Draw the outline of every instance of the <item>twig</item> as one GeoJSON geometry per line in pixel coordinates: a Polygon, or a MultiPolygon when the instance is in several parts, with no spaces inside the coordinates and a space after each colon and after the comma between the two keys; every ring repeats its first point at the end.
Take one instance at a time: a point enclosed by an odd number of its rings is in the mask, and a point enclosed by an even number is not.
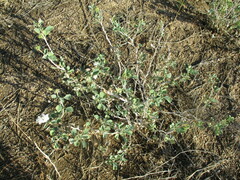
{"type": "MultiPolygon", "coordinates": [[[[148,176],[152,175],[156,175],[160,173],[165,173],[170,171],[158,171],[160,172],[148,173],[142,176],[136,176],[128,178],[122,179],[125,180],[139,179],[146,178],[148,176]]],[[[175,174],[174,176],[163,178],[159,179],[162,180],[171,180],[177,178],[175,174]]]]}
{"type": "Polygon", "coordinates": [[[155,46],[155,50],[151,60],[146,74],[143,81],[143,88],[147,80],[147,78],[149,75],[150,74],[153,62],[155,59],[155,58],[157,55],[158,48],[160,47],[160,43],[162,39],[162,37],[161,37],[158,39],[158,43],[156,48],[155,46]]]}
{"type": "MultiPolygon", "coordinates": [[[[100,24],[102,28],[103,34],[104,32],[105,37],[109,44],[112,50],[115,51],[116,50],[113,46],[108,36],[102,21],[103,20],[99,21],[100,24]]],[[[121,70],[122,72],[121,67],[120,60],[117,56],[118,61],[117,61],[119,68],[119,77],[121,74],[121,70]]]]}
{"type": "Polygon", "coordinates": [[[7,113],[9,116],[11,120],[17,127],[26,137],[29,141],[30,139],[30,142],[34,142],[34,144],[36,147],[44,156],[51,164],[54,168],[59,177],[61,177],[61,176],[57,168],[54,163],[53,163],[49,157],[49,156],[46,155],[39,147],[36,143],[36,142],[33,141],[22,129],[16,122],[14,122],[12,115],[9,113],[7,113]]]}
{"type": "Polygon", "coordinates": [[[197,170],[189,176],[188,176],[186,180],[190,180],[195,174],[201,171],[204,171],[198,175],[198,179],[200,179],[202,175],[219,166],[223,163],[227,163],[225,162],[229,160],[223,159],[225,160],[222,160],[212,165],[210,165],[208,166],[197,170]]]}
{"type": "MultiPolygon", "coordinates": [[[[49,61],[58,69],[65,71],[66,70],[62,67],[53,62],[52,60],[48,58],[49,61]]],[[[53,53],[53,52],[45,36],[43,38],[47,46],[52,53],[53,53]]]]}
{"type": "Polygon", "coordinates": [[[112,48],[113,48],[112,44],[109,38],[105,29],[103,25],[103,23],[104,22],[100,21],[99,22],[101,26],[105,36],[108,42],[111,47],[112,48]]]}
{"type": "MultiPolygon", "coordinates": [[[[158,166],[144,175],[140,176],[136,176],[128,178],[122,179],[124,180],[139,179],[145,178],[150,175],[155,175],[160,173],[166,172],[167,171],[162,171],[154,172],[154,171],[163,166],[171,161],[175,159],[180,155],[184,153],[191,152],[200,152],[207,153],[211,154],[211,152],[200,150],[185,150],[187,151],[183,151],[179,153],[175,156],[170,159],[159,166],[158,166]]],[[[174,177],[161,178],[162,180],[176,178],[176,176],[172,176],[174,177]]]]}
{"type": "Polygon", "coordinates": [[[51,164],[54,168],[59,177],[61,177],[61,176],[57,168],[53,162],[51,160],[48,155],[45,154],[39,147],[35,141],[34,143],[37,148],[44,156],[51,164]]]}
{"type": "Polygon", "coordinates": [[[128,100],[121,97],[115,94],[114,94],[111,92],[107,90],[103,87],[99,85],[96,85],[101,89],[105,92],[105,93],[118,99],[126,103],[128,102],[128,100]]]}

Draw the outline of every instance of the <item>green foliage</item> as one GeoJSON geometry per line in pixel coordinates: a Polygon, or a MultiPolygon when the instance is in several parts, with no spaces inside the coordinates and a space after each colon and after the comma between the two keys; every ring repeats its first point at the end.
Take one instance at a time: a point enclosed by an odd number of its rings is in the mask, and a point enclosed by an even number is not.
{"type": "Polygon", "coordinates": [[[176,139],[174,133],[177,134],[183,134],[187,133],[188,130],[194,127],[197,128],[201,129],[210,128],[216,136],[222,135],[224,130],[232,123],[234,122],[234,117],[233,117],[229,115],[228,117],[218,122],[216,122],[214,118],[211,118],[211,122],[205,122],[201,121],[191,122],[178,121],[177,123],[172,123],[170,126],[170,133],[172,134],[168,134],[166,135],[164,140],[172,144],[176,143],[176,139]]]}
{"type": "Polygon", "coordinates": [[[68,132],[65,132],[65,130],[61,128],[62,120],[62,119],[66,114],[71,113],[74,111],[73,107],[71,106],[66,107],[65,105],[66,101],[67,101],[71,100],[72,96],[71,94],[67,94],[63,97],[60,95],[61,93],[60,89],[56,89],[51,96],[52,99],[57,100],[57,104],[55,107],[55,109],[50,115],[51,120],[45,125],[45,128],[49,129],[50,136],[52,136],[52,141],[54,145],[55,148],[59,148],[59,143],[60,141],[64,141],[65,142],[69,140],[69,136],[70,137],[68,132]]]}
{"type": "Polygon", "coordinates": [[[98,21],[102,21],[102,19],[103,19],[101,10],[94,4],[93,4],[89,6],[89,8],[91,12],[93,17],[97,19],[98,21]]]}
{"type": "Polygon", "coordinates": [[[118,170],[119,168],[119,164],[123,163],[127,161],[128,160],[124,157],[125,153],[123,150],[119,150],[116,154],[112,155],[110,155],[109,160],[106,162],[111,165],[112,165],[113,170],[118,170]]]}
{"type": "Polygon", "coordinates": [[[181,81],[184,82],[190,80],[191,78],[192,77],[198,74],[198,71],[194,69],[190,64],[188,67],[187,65],[186,72],[187,73],[183,73],[182,76],[181,81]]]}
{"type": "Polygon", "coordinates": [[[53,26],[47,26],[45,29],[43,26],[43,22],[44,24],[43,20],[39,19],[40,20],[36,23],[34,23],[35,28],[34,29],[35,32],[40,36],[37,36],[41,39],[45,39],[50,33],[54,28],[53,26]]]}
{"type": "MultiPolygon", "coordinates": [[[[52,51],[46,39],[45,40],[48,48],[43,51],[43,58],[48,60],[51,62],[58,62],[58,65],[61,69],[61,73],[62,81],[71,88],[75,94],[64,94],[58,89],[54,90],[54,92],[51,96],[57,103],[54,111],[50,114],[51,120],[45,127],[48,128],[55,148],[60,148],[59,143],[64,144],[71,144],[85,148],[87,147],[88,141],[91,141],[92,135],[96,135],[101,136],[105,139],[112,138],[122,142],[122,148],[115,154],[109,155],[109,160],[106,161],[113,166],[113,169],[117,169],[122,162],[127,161],[124,157],[126,151],[130,145],[130,141],[131,137],[136,130],[140,122],[151,131],[156,131],[155,120],[156,122],[158,112],[153,110],[153,107],[159,107],[164,103],[171,103],[172,99],[168,94],[168,84],[161,85],[164,80],[172,77],[170,73],[165,74],[161,81],[157,78],[150,78],[153,85],[146,86],[146,92],[142,93],[142,97],[138,97],[137,92],[132,83],[132,81],[140,81],[136,71],[126,68],[124,70],[119,76],[112,74],[111,69],[104,55],[100,53],[93,61],[93,67],[81,72],[81,75],[77,76],[72,76],[74,70],[69,67],[62,58],[59,60],[52,51]],[[88,118],[85,124],[82,128],[73,127],[69,129],[66,125],[63,125],[62,121],[68,113],[73,113],[73,107],[64,105],[68,102],[69,104],[72,98],[76,96],[82,98],[83,101],[89,102],[89,106],[94,110],[94,114],[88,118]],[[104,83],[108,79],[112,80],[111,88],[104,83]],[[97,126],[93,128],[94,123],[96,124],[97,121],[97,126]],[[142,100],[145,96],[146,100],[142,100]]],[[[42,49],[38,47],[37,50],[42,49]]],[[[144,24],[142,21],[140,24],[144,24]]],[[[42,33],[38,31],[37,33],[42,33]]]]}
{"type": "MultiPolygon", "coordinates": [[[[43,21],[39,20],[35,25],[35,31],[40,39],[43,39],[47,47],[45,49],[39,46],[35,48],[38,52],[42,53],[44,59],[49,61],[54,69],[58,69],[60,74],[59,76],[64,84],[71,90],[67,93],[59,89],[51,90],[51,97],[56,106],[50,114],[50,120],[44,125],[51,135],[54,148],[67,147],[71,145],[87,148],[90,142],[95,137],[103,139],[103,143],[97,147],[98,150],[108,152],[106,163],[111,165],[114,170],[119,169],[123,163],[127,161],[126,157],[128,150],[131,146],[133,136],[143,128],[146,134],[153,134],[156,136],[148,137],[153,141],[157,141],[158,137],[155,135],[161,131],[159,124],[159,116],[161,109],[165,106],[171,106],[173,102],[169,89],[187,81],[191,81],[199,73],[191,66],[187,66],[185,72],[175,78],[170,69],[175,67],[173,62],[169,62],[154,71],[151,72],[151,66],[144,75],[139,75],[139,68],[144,69],[145,63],[147,56],[143,51],[136,54],[137,67],[125,66],[116,73],[112,71],[111,61],[103,54],[98,54],[91,62],[89,68],[78,71],[68,65],[63,58],[56,56],[46,38],[53,29],[53,26],[43,27],[43,21]],[[90,109],[91,114],[85,113],[84,125],[79,126],[72,124],[68,124],[68,118],[77,110],[80,103],[83,109],[90,109]],[[110,151],[112,141],[119,141],[119,147],[110,151]]],[[[140,44],[135,45],[134,41],[138,34],[144,31],[146,24],[142,19],[138,19],[128,27],[120,22],[119,18],[115,17],[112,20],[112,29],[121,40],[123,44],[130,44],[135,50],[139,50],[140,44]]],[[[164,134],[163,140],[170,143],[175,143],[176,139],[174,135],[187,133],[193,125],[187,121],[173,122],[164,134]]],[[[91,13],[97,21],[102,26],[102,15],[100,10],[95,6],[90,6],[91,13]]],[[[230,120],[226,120],[212,126],[217,135],[229,124],[230,120]]],[[[119,61],[121,60],[120,43],[115,45],[108,40],[113,49],[114,55],[119,61]]],[[[212,85],[215,85],[215,80],[213,76],[212,85]]],[[[160,36],[165,35],[161,29],[160,36]]],[[[163,28],[163,24],[160,24],[159,28],[163,28]]],[[[213,87],[213,91],[217,90],[213,87]]],[[[214,98],[214,95],[209,98],[214,98]]]]}
{"type": "Polygon", "coordinates": [[[180,134],[186,133],[188,130],[189,128],[190,130],[190,124],[186,122],[180,122],[182,121],[175,123],[177,124],[173,123],[171,124],[170,127],[171,130],[176,132],[180,134]]]}
{"type": "Polygon", "coordinates": [[[216,1],[212,1],[210,5],[211,9],[210,8],[209,14],[212,20],[213,25],[219,30],[224,32],[227,33],[228,33],[235,29],[235,30],[239,31],[240,29],[240,22],[239,18],[240,14],[240,6],[239,1],[229,0],[220,0],[216,1]]]}
{"type": "Polygon", "coordinates": [[[210,75],[208,79],[208,82],[210,86],[210,91],[209,93],[205,95],[204,102],[204,104],[208,107],[209,107],[215,103],[218,103],[217,99],[215,97],[219,91],[219,87],[217,85],[219,81],[218,76],[217,78],[216,74],[212,74],[214,75],[210,75]]]}
{"type": "Polygon", "coordinates": [[[219,135],[223,134],[224,129],[230,125],[234,120],[234,117],[230,116],[228,116],[228,117],[224,119],[219,122],[215,123],[217,122],[212,122],[208,123],[209,127],[212,128],[212,129],[215,134],[215,135],[219,136],[219,135]]]}
{"type": "Polygon", "coordinates": [[[71,138],[69,139],[69,143],[72,144],[74,144],[74,146],[78,146],[82,145],[83,148],[86,148],[87,146],[87,142],[91,137],[90,130],[91,132],[91,123],[89,122],[87,122],[84,126],[83,130],[77,129],[78,128],[73,128],[71,131],[71,138]]]}

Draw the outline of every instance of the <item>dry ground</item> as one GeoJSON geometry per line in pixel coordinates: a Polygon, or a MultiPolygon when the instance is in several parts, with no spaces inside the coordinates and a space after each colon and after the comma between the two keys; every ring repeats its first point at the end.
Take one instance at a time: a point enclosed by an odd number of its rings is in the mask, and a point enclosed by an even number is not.
{"type": "MultiPolygon", "coordinates": [[[[205,14],[209,7],[205,0],[193,1],[181,8],[173,1],[152,0],[148,1],[140,0],[95,0],[50,0],[46,1],[36,0],[0,0],[0,64],[0,163],[0,179],[60,179],[52,165],[44,156],[42,151],[49,155],[61,175],[61,179],[165,179],[240,179],[240,164],[239,156],[240,144],[240,83],[239,36],[235,35],[231,37],[218,33],[211,25],[208,18],[205,14]],[[53,107],[50,98],[49,88],[65,88],[59,81],[57,72],[50,68],[49,62],[42,60],[41,55],[34,50],[35,45],[41,43],[33,31],[33,22],[41,18],[49,25],[53,25],[55,29],[50,38],[50,42],[56,52],[64,57],[73,67],[83,67],[94,57],[100,53],[109,54],[109,45],[102,30],[94,23],[88,8],[93,2],[103,11],[104,24],[110,37],[114,43],[114,36],[111,32],[110,18],[114,15],[121,15],[126,18],[142,17],[147,23],[147,30],[136,38],[136,43],[141,43],[144,52],[151,58],[155,54],[152,45],[156,40],[157,35],[156,27],[160,21],[164,23],[165,32],[158,55],[162,55],[169,61],[174,61],[178,64],[172,73],[178,74],[183,71],[187,64],[191,65],[199,71],[197,79],[194,83],[188,82],[177,89],[173,89],[171,94],[175,102],[174,109],[186,114],[190,114],[198,119],[206,120],[213,116],[217,120],[225,118],[228,114],[235,117],[235,121],[225,130],[223,135],[217,137],[208,129],[192,129],[186,134],[179,138],[179,142],[173,145],[164,143],[160,144],[149,142],[140,135],[136,135],[132,149],[128,156],[129,162],[121,167],[119,171],[113,171],[110,166],[102,164],[99,152],[95,151],[94,146],[86,150],[72,147],[68,150],[53,150],[48,133],[44,131],[42,127],[35,122],[37,116],[43,112],[49,112],[53,107]],[[209,88],[208,77],[214,74],[219,77],[218,86],[221,91],[214,97],[220,102],[210,107],[201,106],[202,97],[209,95],[209,88]]],[[[179,118],[172,114],[163,114],[161,118],[167,122],[179,118]]],[[[131,60],[131,49],[123,49],[127,65],[131,60]]],[[[167,110],[171,111],[171,107],[167,110]]]]}

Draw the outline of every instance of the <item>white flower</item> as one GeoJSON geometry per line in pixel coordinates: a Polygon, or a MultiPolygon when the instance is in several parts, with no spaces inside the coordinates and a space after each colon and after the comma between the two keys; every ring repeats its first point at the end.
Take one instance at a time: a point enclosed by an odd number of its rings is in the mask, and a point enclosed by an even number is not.
{"type": "Polygon", "coordinates": [[[96,79],[98,78],[98,75],[94,75],[93,78],[96,79]]]}
{"type": "Polygon", "coordinates": [[[36,123],[40,124],[45,123],[51,118],[49,118],[49,114],[41,114],[41,115],[37,117],[36,122],[36,123]]]}

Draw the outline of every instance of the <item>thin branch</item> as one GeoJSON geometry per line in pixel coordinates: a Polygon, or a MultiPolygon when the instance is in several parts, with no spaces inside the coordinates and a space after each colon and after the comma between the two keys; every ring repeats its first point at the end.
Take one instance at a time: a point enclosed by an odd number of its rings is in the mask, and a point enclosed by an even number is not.
{"type": "MultiPolygon", "coordinates": [[[[58,69],[65,71],[66,70],[62,67],[53,62],[52,60],[48,58],[49,61],[58,69]]],[[[45,38],[43,38],[49,50],[53,53],[53,52],[45,36],[43,37],[45,38]]]]}
{"type": "Polygon", "coordinates": [[[111,47],[112,48],[113,48],[112,44],[109,38],[105,29],[103,25],[103,22],[101,21],[99,22],[101,26],[103,31],[106,38],[106,39],[111,47]]]}
{"type": "Polygon", "coordinates": [[[51,160],[48,155],[45,154],[39,147],[35,141],[34,143],[37,148],[44,156],[51,164],[54,168],[59,177],[61,177],[61,176],[57,168],[53,162],[51,160]]]}
{"type": "MultiPolygon", "coordinates": [[[[170,162],[175,159],[180,155],[184,153],[193,152],[199,152],[211,154],[213,153],[207,151],[201,150],[185,150],[187,151],[183,151],[174,156],[175,157],[170,158],[170,159],[159,166],[158,166],[152,170],[148,172],[144,175],[140,176],[136,176],[128,178],[122,179],[124,180],[139,179],[146,178],[148,176],[152,175],[156,175],[162,172],[162,173],[167,171],[163,171],[153,172],[155,171],[159,168],[170,162]]],[[[176,178],[176,176],[172,176],[174,177],[160,178],[164,180],[165,179],[169,179],[176,178]]]]}
{"type": "Polygon", "coordinates": [[[121,97],[115,94],[114,94],[111,92],[107,90],[103,87],[99,85],[96,85],[101,89],[105,92],[105,93],[118,99],[126,103],[128,102],[128,100],[121,97]]]}
{"type": "Polygon", "coordinates": [[[59,177],[61,177],[61,176],[57,168],[54,163],[53,163],[49,157],[49,156],[46,155],[39,147],[36,143],[36,142],[33,141],[25,132],[26,131],[23,131],[21,127],[14,121],[12,116],[11,114],[7,112],[7,113],[9,116],[11,120],[17,127],[26,137],[30,142],[33,142],[36,147],[44,156],[51,164],[54,168],[59,177]]]}

